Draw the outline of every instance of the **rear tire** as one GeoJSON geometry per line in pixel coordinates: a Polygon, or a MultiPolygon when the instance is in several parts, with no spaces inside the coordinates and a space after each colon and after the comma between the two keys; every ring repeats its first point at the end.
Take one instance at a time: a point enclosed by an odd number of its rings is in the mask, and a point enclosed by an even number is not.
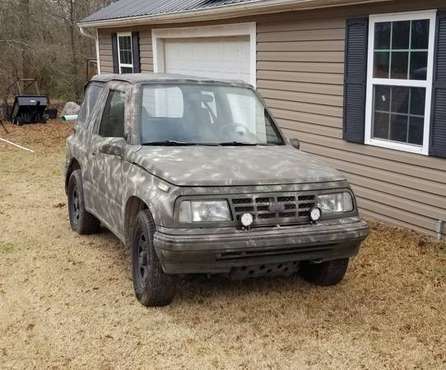
{"type": "Polygon", "coordinates": [[[335,285],[342,281],[346,273],[349,261],[349,258],[327,261],[320,263],[313,263],[305,262],[301,264],[300,270],[300,274],[304,280],[322,286],[328,286],[335,285]]]}
{"type": "Polygon", "coordinates": [[[68,186],[68,209],[71,228],[79,234],[91,234],[95,233],[99,230],[100,224],[99,220],[85,209],[83,191],[81,171],[79,170],[74,170],[70,176],[68,186]]]}
{"type": "Polygon", "coordinates": [[[132,249],[132,263],[133,283],[136,296],[140,303],[146,306],[165,306],[171,303],[174,297],[176,289],[176,277],[173,275],[164,274],[153,244],[153,235],[155,231],[155,225],[152,217],[149,211],[146,209],[140,211],[137,216],[133,234],[131,247],[132,249]]]}

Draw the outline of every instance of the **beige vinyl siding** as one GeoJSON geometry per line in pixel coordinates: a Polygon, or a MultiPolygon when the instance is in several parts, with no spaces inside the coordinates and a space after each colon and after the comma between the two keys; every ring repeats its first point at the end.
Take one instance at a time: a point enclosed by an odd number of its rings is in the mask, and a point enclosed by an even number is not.
{"type": "MultiPolygon", "coordinates": [[[[278,20],[277,16],[263,17],[257,22],[257,88],[287,136],[299,138],[304,151],[314,154],[340,170],[348,177],[357,196],[362,215],[435,235],[439,219],[446,220],[446,160],[346,142],[342,138],[345,22],[347,18],[338,10],[332,10],[306,17],[301,14],[287,14],[278,20]]],[[[359,11],[349,7],[345,12],[349,15],[363,15],[364,10],[359,11]]],[[[371,9],[367,14],[375,12],[371,9]]]]}
{"type": "Polygon", "coordinates": [[[153,72],[153,56],[152,49],[151,30],[148,28],[143,28],[141,29],[137,28],[131,29],[127,28],[123,29],[120,29],[113,30],[98,30],[99,42],[99,52],[101,73],[113,73],[112,39],[112,32],[123,32],[140,31],[140,54],[141,72],[153,72]]]}
{"type": "MultiPolygon", "coordinates": [[[[349,179],[356,194],[362,215],[430,234],[436,235],[438,219],[446,220],[446,159],[437,158],[346,142],[342,139],[345,26],[346,18],[356,16],[421,9],[434,9],[445,7],[444,0],[406,1],[397,0],[387,3],[269,15],[201,23],[200,25],[247,22],[257,22],[257,87],[286,135],[299,138],[304,151],[314,154],[343,172],[349,179]]],[[[139,27],[135,29],[122,29],[122,31],[140,30],[142,71],[147,72],[154,70],[150,27],[139,27]]],[[[111,30],[99,30],[102,72],[112,72],[111,39],[111,30]]],[[[196,24],[162,24],[157,27],[197,26],[196,24]]]]}

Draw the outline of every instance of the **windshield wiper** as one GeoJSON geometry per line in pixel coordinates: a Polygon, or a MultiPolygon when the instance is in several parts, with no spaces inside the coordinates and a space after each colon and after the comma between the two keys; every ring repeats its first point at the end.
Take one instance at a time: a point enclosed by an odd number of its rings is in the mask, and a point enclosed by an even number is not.
{"type": "Polygon", "coordinates": [[[208,144],[190,142],[186,142],[173,140],[163,140],[165,141],[161,141],[147,142],[143,143],[140,145],[147,146],[191,146],[202,145],[206,145],[208,144]]]}
{"type": "Polygon", "coordinates": [[[216,143],[209,143],[203,142],[205,143],[195,142],[186,142],[174,140],[165,140],[161,141],[145,142],[140,145],[147,146],[256,146],[260,144],[254,143],[240,142],[236,141],[232,141],[216,143]]]}
{"type": "Polygon", "coordinates": [[[218,145],[223,146],[256,146],[259,144],[255,143],[240,142],[236,141],[232,141],[228,142],[224,142],[218,143],[218,145]]]}

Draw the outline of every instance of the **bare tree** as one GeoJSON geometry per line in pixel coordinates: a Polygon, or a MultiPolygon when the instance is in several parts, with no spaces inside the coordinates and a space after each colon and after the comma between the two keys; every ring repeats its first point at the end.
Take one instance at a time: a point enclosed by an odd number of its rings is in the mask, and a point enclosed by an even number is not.
{"type": "Polygon", "coordinates": [[[95,46],[93,40],[84,37],[80,34],[77,24],[80,20],[95,10],[111,2],[111,0],[0,0],[0,66],[0,95],[4,93],[5,88],[16,79],[24,77],[37,79],[42,88],[53,98],[70,99],[78,99],[82,92],[82,87],[85,80],[85,73],[86,59],[95,57],[95,46]]]}
{"type": "MultiPolygon", "coordinates": [[[[30,60],[29,53],[30,55],[30,46],[27,42],[30,38],[29,31],[29,27],[22,26],[20,29],[21,53],[22,58],[21,59],[21,75],[25,78],[30,77],[30,70],[28,61],[30,60]]],[[[21,18],[25,20],[31,18],[30,0],[20,0],[19,5],[20,3],[20,10],[21,18]]]]}

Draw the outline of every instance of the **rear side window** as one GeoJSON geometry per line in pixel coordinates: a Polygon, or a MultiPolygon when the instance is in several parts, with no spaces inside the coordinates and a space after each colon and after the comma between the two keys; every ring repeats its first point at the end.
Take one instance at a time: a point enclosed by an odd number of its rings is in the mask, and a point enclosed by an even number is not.
{"type": "Polygon", "coordinates": [[[111,90],[109,94],[103,113],[100,125],[99,131],[99,135],[103,137],[124,137],[125,106],[125,100],[126,96],[125,92],[115,90],[111,90]]]}
{"type": "Polygon", "coordinates": [[[98,98],[103,90],[103,86],[95,84],[91,84],[86,87],[83,103],[82,103],[78,118],[78,122],[82,125],[86,126],[90,123],[91,115],[97,103],[98,98]]]}

